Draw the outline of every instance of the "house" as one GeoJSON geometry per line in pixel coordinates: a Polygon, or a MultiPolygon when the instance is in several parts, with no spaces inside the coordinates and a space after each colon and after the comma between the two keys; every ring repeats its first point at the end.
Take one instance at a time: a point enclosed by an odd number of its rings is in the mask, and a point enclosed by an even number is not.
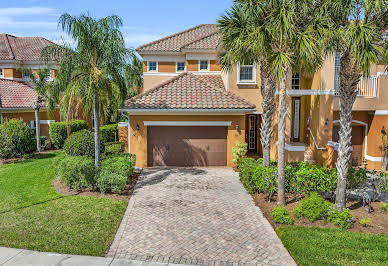
{"type": "MultiPolygon", "coordinates": [[[[24,122],[29,123],[32,128],[35,128],[35,114],[32,105],[37,99],[37,93],[33,90],[31,82],[29,78],[24,76],[21,69],[28,68],[34,71],[47,67],[41,60],[41,52],[43,48],[53,43],[41,37],[17,37],[6,34],[0,34],[0,123],[6,119],[21,118],[24,122]]],[[[53,117],[49,117],[44,106],[40,109],[41,134],[48,136],[48,130],[49,124],[60,119],[59,110],[54,113],[53,117]]],[[[50,62],[51,72],[51,77],[54,78],[58,67],[54,62],[50,62]]]]}
{"type": "MultiPolygon", "coordinates": [[[[250,153],[261,155],[260,132],[260,122],[262,97],[260,91],[260,68],[256,65],[235,65],[229,72],[221,71],[218,56],[222,51],[217,26],[213,24],[203,24],[138,47],[137,51],[143,59],[144,73],[144,86],[141,94],[134,98],[126,101],[121,111],[129,117],[129,128],[123,123],[120,128],[120,138],[127,143],[127,150],[137,155],[137,167],[166,165],[171,166],[233,166],[233,157],[232,150],[237,141],[246,142],[250,153]]],[[[321,69],[311,78],[304,77],[303,72],[289,73],[287,80],[287,98],[289,110],[286,126],[286,161],[313,161],[323,164],[334,166],[338,146],[339,102],[337,95],[339,80],[339,55],[331,55],[326,59],[321,69]]],[[[388,77],[384,65],[374,65],[372,69],[371,76],[360,81],[360,91],[354,107],[353,136],[352,141],[353,150],[352,163],[360,166],[365,158],[370,168],[381,169],[383,161],[380,144],[382,125],[388,126],[388,77]]],[[[277,124],[274,116],[274,135],[270,156],[276,159],[277,153],[276,140],[277,124]]]]}

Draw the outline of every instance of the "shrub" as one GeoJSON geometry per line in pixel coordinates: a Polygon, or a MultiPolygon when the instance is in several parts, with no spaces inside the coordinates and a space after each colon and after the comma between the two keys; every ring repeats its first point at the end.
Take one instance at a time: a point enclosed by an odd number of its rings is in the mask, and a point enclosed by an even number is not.
{"type": "Polygon", "coordinates": [[[313,191],[320,192],[327,192],[334,191],[336,187],[337,179],[337,174],[335,169],[331,169],[321,166],[314,164],[310,164],[303,162],[299,162],[297,167],[292,168],[296,177],[296,182],[295,184],[299,193],[303,194],[308,193],[313,191]]]}
{"type": "Polygon", "coordinates": [[[104,151],[105,156],[120,155],[124,150],[124,146],[125,144],[121,142],[111,142],[109,143],[105,143],[105,153],[104,151]]]}
{"type": "MultiPolygon", "coordinates": [[[[94,157],[95,153],[94,140],[94,133],[89,131],[85,129],[84,129],[70,135],[68,139],[66,139],[64,146],[64,150],[67,155],[72,156],[85,156],[94,157]]],[[[104,146],[102,141],[101,143],[101,153],[105,152],[104,151],[104,146]]]]}
{"type": "Polygon", "coordinates": [[[100,127],[101,139],[102,142],[106,143],[110,142],[114,142],[117,140],[118,136],[118,124],[111,124],[109,125],[105,125],[100,127]]]}
{"type": "MultiPolygon", "coordinates": [[[[62,148],[67,137],[67,127],[66,122],[55,122],[50,125],[49,131],[52,147],[57,149],[62,148]]],[[[87,123],[83,120],[71,120],[70,123],[70,134],[79,131],[83,129],[87,129],[87,123]]]]}
{"type": "Polygon", "coordinates": [[[329,209],[331,205],[328,201],[324,200],[321,196],[314,192],[312,192],[310,196],[301,200],[297,208],[296,207],[293,211],[296,217],[300,218],[303,217],[308,219],[312,222],[317,221],[315,220],[325,219],[327,215],[329,209]]]}
{"type": "Polygon", "coordinates": [[[246,156],[247,152],[247,143],[243,143],[238,141],[236,142],[236,146],[232,148],[233,154],[233,162],[238,165],[240,164],[240,160],[246,156]]]}
{"type": "Polygon", "coordinates": [[[371,222],[371,218],[364,218],[360,220],[360,225],[364,227],[370,226],[371,222]]]}
{"type": "Polygon", "coordinates": [[[387,212],[388,212],[388,203],[381,203],[381,207],[382,211],[387,212]]]}
{"type": "Polygon", "coordinates": [[[350,189],[354,189],[358,188],[365,183],[368,177],[368,175],[371,171],[364,167],[361,167],[357,168],[349,168],[347,176],[347,188],[350,189]]]}
{"type": "Polygon", "coordinates": [[[32,130],[26,123],[21,120],[11,119],[12,120],[5,121],[4,124],[0,125],[0,158],[14,158],[21,157],[25,154],[36,150],[36,138],[32,130]]]}
{"type": "Polygon", "coordinates": [[[352,223],[353,216],[351,215],[349,210],[346,209],[341,212],[332,207],[333,208],[329,208],[329,210],[327,214],[327,220],[338,226],[343,229],[348,229],[351,227],[352,223]]]}
{"type": "Polygon", "coordinates": [[[102,161],[101,168],[99,175],[97,179],[97,186],[103,194],[108,191],[114,193],[122,193],[127,183],[129,177],[133,174],[135,163],[135,156],[131,154],[127,155],[128,154],[120,156],[113,156],[106,159],[102,161]]]}
{"type": "Polygon", "coordinates": [[[85,187],[94,186],[95,182],[95,175],[94,162],[91,158],[84,156],[69,156],[71,157],[66,157],[58,162],[57,167],[57,177],[67,186],[73,189],[79,190],[81,188],[85,187]]]}
{"type": "Polygon", "coordinates": [[[49,142],[48,137],[46,136],[40,136],[41,150],[46,150],[48,148],[49,142]]]}
{"type": "Polygon", "coordinates": [[[294,220],[293,219],[288,213],[288,212],[285,207],[275,207],[272,212],[272,215],[274,222],[281,224],[289,224],[289,225],[293,224],[294,220]]]}

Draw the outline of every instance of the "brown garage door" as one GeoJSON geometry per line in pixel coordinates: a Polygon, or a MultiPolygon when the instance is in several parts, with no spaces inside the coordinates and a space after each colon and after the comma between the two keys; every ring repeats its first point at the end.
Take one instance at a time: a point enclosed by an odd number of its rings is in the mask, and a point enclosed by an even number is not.
{"type": "Polygon", "coordinates": [[[178,126],[174,127],[166,126],[148,126],[148,166],[226,166],[227,162],[227,127],[193,126],[178,126]]]}

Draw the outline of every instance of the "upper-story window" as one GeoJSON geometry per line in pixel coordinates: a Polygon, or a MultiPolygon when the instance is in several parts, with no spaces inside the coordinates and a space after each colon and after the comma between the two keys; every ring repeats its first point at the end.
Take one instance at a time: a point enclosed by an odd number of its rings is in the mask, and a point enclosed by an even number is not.
{"type": "Polygon", "coordinates": [[[176,70],[177,72],[181,72],[185,71],[185,62],[177,62],[176,65],[176,70]]]}
{"type": "Polygon", "coordinates": [[[256,83],[256,69],[255,65],[239,65],[238,68],[238,83],[256,83]]]}
{"type": "Polygon", "coordinates": [[[158,70],[158,62],[154,61],[149,61],[148,64],[148,71],[152,71],[157,72],[158,70]]]}
{"type": "Polygon", "coordinates": [[[3,79],[4,75],[4,69],[2,68],[0,68],[0,77],[2,77],[3,79]]]}
{"type": "Polygon", "coordinates": [[[300,88],[300,73],[298,72],[292,75],[292,90],[299,90],[300,88]]]}
{"type": "Polygon", "coordinates": [[[334,82],[334,89],[337,94],[339,92],[340,80],[340,61],[341,55],[340,53],[336,53],[335,58],[335,65],[334,82]]]}
{"type": "Polygon", "coordinates": [[[199,71],[209,71],[209,61],[207,60],[200,60],[199,63],[199,71]]]}

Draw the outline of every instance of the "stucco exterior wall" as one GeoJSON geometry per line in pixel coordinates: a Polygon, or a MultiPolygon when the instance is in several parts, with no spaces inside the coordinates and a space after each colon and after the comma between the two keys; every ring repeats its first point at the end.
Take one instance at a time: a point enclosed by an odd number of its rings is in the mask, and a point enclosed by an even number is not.
{"type": "MultiPolygon", "coordinates": [[[[245,140],[245,115],[178,115],[130,115],[130,152],[136,154],[136,166],[141,167],[147,167],[147,126],[144,126],[144,121],[230,121],[233,123],[228,127],[227,146],[227,167],[233,167],[234,165],[232,161],[233,157],[232,149],[235,145],[237,141],[244,142],[245,140]],[[239,124],[239,131],[236,130],[236,124],[239,124]],[[136,130],[136,125],[139,125],[140,131],[136,130]]],[[[127,134],[127,127],[121,127],[119,135],[120,141],[125,142],[127,147],[127,142],[126,138],[127,134]]]]}

